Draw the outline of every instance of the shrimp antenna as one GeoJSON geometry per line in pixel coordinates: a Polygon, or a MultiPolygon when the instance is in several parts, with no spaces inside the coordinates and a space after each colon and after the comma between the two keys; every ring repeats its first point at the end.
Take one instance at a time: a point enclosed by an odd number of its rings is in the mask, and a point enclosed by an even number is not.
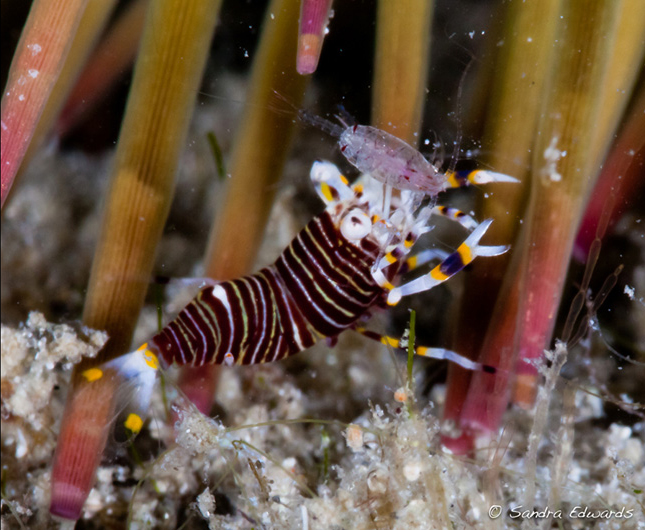
{"type": "Polygon", "coordinates": [[[433,147],[431,164],[436,168],[440,168],[443,166],[445,158],[445,151],[443,142],[435,130],[430,130],[430,133],[433,137],[432,146],[433,147]]]}
{"type": "Polygon", "coordinates": [[[471,58],[464,70],[458,86],[457,95],[457,104],[456,111],[458,126],[457,136],[455,142],[455,150],[450,163],[449,172],[454,172],[459,154],[462,138],[462,128],[461,124],[462,106],[462,97],[463,87],[469,70],[475,59],[471,54],[471,58]]]}
{"type": "Polygon", "coordinates": [[[347,109],[341,104],[337,104],[337,113],[335,116],[338,121],[347,128],[354,126],[357,122],[353,115],[347,111],[347,109]]]}
{"type": "Polygon", "coordinates": [[[290,101],[284,96],[275,90],[273,90],[274,95],[288,106],[298,117],[298,119],[306,124],[317,128],[333,137],[337,138],[340,137],[344,129],[331,121],[311,113],[303,109],[299,108],[290,101]]]}

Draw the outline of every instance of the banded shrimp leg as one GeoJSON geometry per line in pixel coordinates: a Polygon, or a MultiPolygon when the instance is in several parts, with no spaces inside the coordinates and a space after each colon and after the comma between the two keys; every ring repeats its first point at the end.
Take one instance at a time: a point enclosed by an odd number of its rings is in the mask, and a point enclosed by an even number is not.
{"type": "MultiPolygon", "coordinates": [[[[448,361],[458,365],[467,370],[474,371],[482,371],[488,373],[496,373],[500,370],[493,366],[480,363],[467,358],[451,350],[445,348],[416,345],[414,351],[415,355],[440,360],[448,361]]],[[[378,333],[359,326],[351,328],[358,333],[366,337],[392,348],[407,352],[407,345],[403,339],[378,333]]]]}
{"type": "MultiPolygon", "coordinates": [[[[427,227],[420,231],[412,230],[408,237],[383,256],[377,264],[373,272],[378,281],[384,281],[383,270],[396,261],[407,255],[408,249],[413,246],[422,233],[429,231],[427,227]]],[[[422,209],[419,216],[426,219],[433,215],[441,216],[450,221],[455,222],[471,232],[481,225],[471,216],[455,208],[439,205],[431,205],[422,209]]],[[[449,252],[436,248],[430,248],[405,258],[403,265],[405,269],[403,273],[408,272],[437,258],[445,261],[451,256],[449,252]]],[[[501,248],[493,247],[501,252],[501,248]]]]}
{"type": "Polygon", "coordinates": [[[396,305],[402,297],[426,291],[446,281],[460,271],[477,257],[482,256],[492,257],[505,253],[510,247],[506,245],[487,246],[479,245],[479,242],[492,223],[493,219],[488,219],[479,224],[462,244],[429,272],[411,281],[396,287],[389,283],[383,271],[389,265],[386,255],[372,272],[375,280],[385,289],[389,291],[387,298],[388,305],[396,305]]]}

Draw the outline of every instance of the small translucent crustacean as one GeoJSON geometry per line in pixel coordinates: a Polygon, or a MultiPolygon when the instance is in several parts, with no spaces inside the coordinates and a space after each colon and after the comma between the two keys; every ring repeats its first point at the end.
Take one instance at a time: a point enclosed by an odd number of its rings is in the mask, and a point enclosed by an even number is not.
{"type": "Polygon", "coordinates": [[[424,157],[421,152],[397,137],[375,127],[362,125],[354,125],[344,129],[339,137],[338,141],[342,154],[361,172],[368,173],[374,178],[396,189],[418,191],[434,196],[450,187],[458,187],[469,184],[485,184],[493,182],[517,182],[516,178],[487,170],[480,170],[460,172],[448,171],[444,172],[424,157]]]}
{"type": "Polygon", "coordinates": [[[376,127],[351,123],[351,116],[344,112],[342,116],[337,116],[340,125],[299,108],[298,115],[300,120],[322,130],[337,139],[340,151],[347,160],[362,173],[368,174],[372,177],[395,189],[421,192],[434,197],[448,188],[464,186],[470,184],[486,184],[494,182],[519,182],[514,177],[487,170],[463,171],[442,171],[440,164],[436,165],[425,158],[421,152],[399,138],[376,127]]]}
{"type": "MultiPolygon", "coordinates": [[[[327,205],[325,210],[309,222],[273,264],[247,277],[209,284],[164,328],[140,348],[99,368],[93,368],[82,374],[90,382],[98,380],[106,373],[117,373],[134,394],[132,406],[138,410],[128,416],[127,428],[137,432],[143,424],[139,417],[146,412],[159,365],[252,364],[277,361],[307,349],[319,340],[336,336],[346,329],[351,329],[396,348],[401,348],[400,340],[368,331],[359,326],[360,319],[374,306],[398,304],[401,297],[428,290],[450,278],[478,256],[494,256],[507,251],[507,246],[483,246],[478,243],[493,220],[487,220],[477,225],[462,244],[452,254],[425,251],[413,256],[409,254],[420,235],[430,229],[428,222],[436,207],[434,202],[424,204],[425,192],[405,189],[383,210],[384,185],[365,173],[352,187],[334,164],[316,161],[311,170],[311,178],[319,195],[327,205]],[[403,274],[438,257],[443,260],[424,275],[396,287],[403,274]]],[[[416,350],[417,355],[449,360],[469,369],[494,372],[495,368],[481,365],[446,349],[419,346],[416,350]]]]}

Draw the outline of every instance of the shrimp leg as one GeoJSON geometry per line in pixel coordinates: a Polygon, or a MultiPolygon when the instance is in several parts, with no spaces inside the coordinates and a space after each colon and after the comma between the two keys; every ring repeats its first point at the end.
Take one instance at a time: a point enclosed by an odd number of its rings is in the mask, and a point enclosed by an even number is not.
{"type": "Polygon", "coordinates": [[[492,218],[481,223],[457,249],[427,274],[395,288],[391,284],[383,286],[390,291],[387,300],[388,305],[396,305],[402,297],[429,290],[447,280],[461,270],[478,256],[494,256],[504,253],[510,248],[506,245],[494,246],[483,246],[478,244],[480,240],[491,224],[492,218]]]}
{"type": "Polygon", "coordinates": [[[446,180],[449,188],[456,188],[468,186],[472,184],[477,185],[500,182],[513,183],[519,183],[519,180],[511,176],[500,173],[487,170],[476,170],[472,171],[447,171],[445,174],[446,180]]]}
{"type": "MultiPolygon", "coordinates": [[[[485,365],[471,360],[449,349],[423,346],[415,346],[415,355],[436,359],[450,361],[468,370],[477,371],[484,371],[490,373],[494,373],[497,371],[495,367],[489,365],[485,365]]],[[[390,347],[404,351],[407,351],[407,344],[402,344],[400,338],[383,335],[358,326],[351,328],[356,332],[371,339],[379,342],[390,347]]]]}
{"type": "Polygon", "coordinates": [[[477,221],[469,215],[455,208],[439,205],[432,208],[432,214],[443,217],[461,224],[465,228],[469,230],[475,229],[478,225],[477,221]]]}
{"type": "Polygon", "coordinates": [[[407,257],[399,270],[398,274],[405,274],[414,270],[428,263],[433,260],[438,259],[443,260],[447,258],[449,254],[447,251],[439,249],[427,249],[412,256],[407,257]]]}

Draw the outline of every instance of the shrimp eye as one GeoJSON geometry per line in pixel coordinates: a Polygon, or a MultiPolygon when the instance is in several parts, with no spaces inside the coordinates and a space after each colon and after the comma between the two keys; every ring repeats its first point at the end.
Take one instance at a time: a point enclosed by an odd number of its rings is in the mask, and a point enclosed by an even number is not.
{"type": "Polygon", "coordinates": [[[372,228],[372,224],[369,216],[365,212],[360,209],[356,208],[347,213],[341,223],[340,229],[343,236],[349,240],[358,240],[362,239],[370,233],[372,228]]]}

